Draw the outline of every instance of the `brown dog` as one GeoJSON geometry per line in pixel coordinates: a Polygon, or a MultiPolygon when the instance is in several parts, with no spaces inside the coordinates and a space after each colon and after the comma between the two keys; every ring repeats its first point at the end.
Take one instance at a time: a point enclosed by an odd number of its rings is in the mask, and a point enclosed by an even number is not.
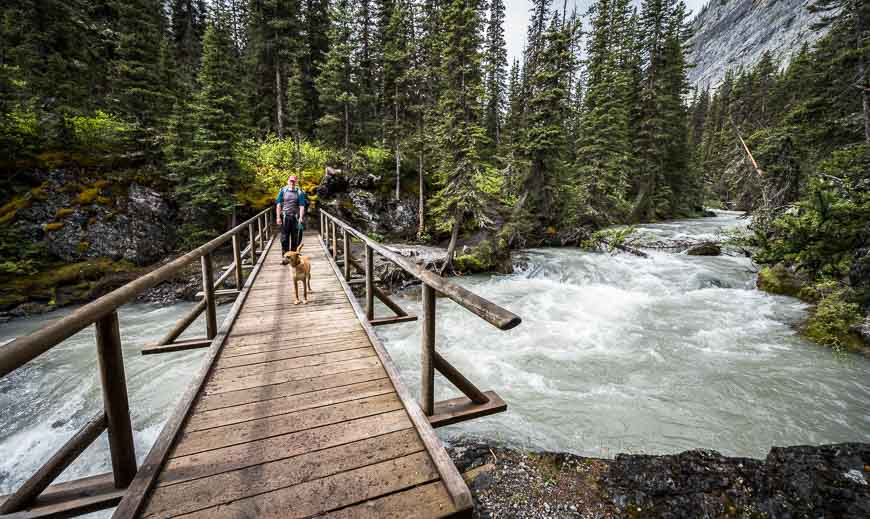
{"type": "Polygon", "coordinates": [[[301,255],[300,252],[303,246],[300,244],[296,251],[288,251],[284,255],[293,270],[293,278],[295,299],[294,304],[299,304],[298,289],[298,283],[300,280],[303,284],[304,295],[303,298],[303,304],[307,304],[308,292],[313,291],[310,286],[311,270],[311,266],[309,258],[301,255]]]}

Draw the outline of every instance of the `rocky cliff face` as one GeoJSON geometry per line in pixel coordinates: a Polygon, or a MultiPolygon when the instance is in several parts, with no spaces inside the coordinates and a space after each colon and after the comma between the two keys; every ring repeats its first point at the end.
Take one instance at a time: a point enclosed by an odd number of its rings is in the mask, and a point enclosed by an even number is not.
{"type": "Polygon", "coordinates": [[[819,21],[819,15],[810,13],[807,9],[813,0],[712,0],[698,13],[692,23],[694,35],[690,41],[689,62],[696,66],[688,72],[690,84],[701,89],[706,87],[715,88],[722,80],[727,70],[742,67],[750,67],[760,59],[764,52],[769,51],[785,65],[800,49],[804,42],[811,44],[824,35],[823,31],[813,31],[810,26],[819,21]]]}

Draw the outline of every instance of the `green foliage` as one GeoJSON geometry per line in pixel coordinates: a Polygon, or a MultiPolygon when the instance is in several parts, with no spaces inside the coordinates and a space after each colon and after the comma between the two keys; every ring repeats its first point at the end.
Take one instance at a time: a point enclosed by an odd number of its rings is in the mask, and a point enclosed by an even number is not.
{"type": "Polygon", "coordinates": [[[78,115],[70,118],[69,125],[77,145],[89,151],[106,152],[118,149],[126,144],[133,130],[133,126],[114,115],[98,109],[93,115],[78,115]]]}
{"type": "Polygon", "coordinates": [[[803,197],[790,210],[786,211],[773,220],[769,228],[758,228],[756,234],[763,248],[757,260],[770,263],[781,261],[798,265],[812,276],[840,278],[848,274],[856,250],[868,241],[868,222],[870,218],[870,191],[867,187],[870,182],[870,146],[862,144],[838,150],[818,166],[820,174],[811,179],[803,197]]]}
{"type": "Polygon", "coordinates": [[[850,331],[851,327],[861,322],[863,315],[858,305],[849,301],[849,294],[847,289],[839,289],[825,296],[819,301],[813,313],[806,323],[804,333],[808,338],[818,343],[839,349],[848,348],[860,344],[860,340],[850,331]]]}

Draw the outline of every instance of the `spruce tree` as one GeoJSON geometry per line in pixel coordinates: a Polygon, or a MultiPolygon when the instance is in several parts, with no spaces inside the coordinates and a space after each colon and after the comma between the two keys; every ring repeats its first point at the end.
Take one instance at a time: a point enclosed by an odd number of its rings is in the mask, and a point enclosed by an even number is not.
{"type": "Polygon", "coordinates": [[[561,188],[567,180],[565,159],[567,152],[565,106],[569,100],[568,80],[573,64],[573,57],[570,50],[575,32],[580,26],[562,25],[554,15],[547,30],[541,37],[537,66],[529,78],[531,97],[527,103],[526,124],[521,147],[524,158],[528,165],[521,183],[523,192],[513,217],[518,231],[526,233],[532,231],[527,227],[533,223],[536,229],[554,228],[559,225],[561,188]]]}
{"type": "Polygon", "coordinates": [[[379,121],[379,113],[377,104],[376,59],[376,46],[375,42],[376,30],[375,15],[371,0],[357,0],[356,20],[354,33],[357,44],[354,49],[355,75],[358,79],[357,122],[355,133],[359,142],[370,142],[378,132],[377,128],[379,121]]]}
{"type": "Polygon", "coordinates": [[[302,40],[304,44],[301,59],[307,111],[306,118],[306,127],[311,129],[319,118],[322,112],[319,102],[316,84],[322,68],[327,58],[330,42],[330,0],[305,0],[302,29],[302,40]]]}
{"type": "Polygon", "coordinates": [[[452,262],[460,230],[467,219],[471,218],[479,225],[485,225],[489,220],[486,214],[487,200],[477,184],[485,169],[480,153],[486,141],[485,130],[480,126],[483,94],[480,48],[482,23],[481,18],[481,0],[450,0],[444,8],[444,46],[441,76],[444,83],[439,102],[440,120],[437,136],[442,153],[438,173],[439,190],[431,202],[432,214],[437,219],[436,229],[451,232],[447,252],[447,260],[441,269],[442,273],[452,268],[452,262]]]}
{"type": "Polygon", "coordinates": [[[317,123],[317,134],[322,141],[333,147],[342,149],[345,160],[345,168],[349,167],[350,158],[351,118],[355,110],[352,55],[353,51],[352,8],[350,0],[339,0],[333,11],[333,25],[330,31],[330,44],[323,70],[317,80],[317,89],[320,95],[320,103],[323,113],[317,123]]]}
{"type": "Polygon", "coordinates": [[[179,187],[179,194],[184,202],[184,214],[190,231],[187,235],[191,241],[199,241],[207,234],[219,231],[237,205],[232,191],[239,183],[239,167],[234,155],[234,147],[239,137],[237,125],[238,102],[231,57],[234,52],[228,13],[218,4],[214,9],[204,34],[202,60],[198,78],[200,88],[192,107],[195,126],[188,174],[183,178],[179,187]]]}
{"type": "Polygon", "coordinates": [[[485,120],[484,124],[487,134],[495,149],[500,146],[506,96],[506,83],[507,53],[504,35],[505,7],[504,0],[492,0],[490,4],[490,12],[487,27],[484,60],[484,67],[486,94],[485,120]]]}
{"type": "Polygon", "coordinates": [[[162,81],[161,60],[161,46],[165,38],[167,22],[164,18],[162,3],[158,0],[119,0],[115,2],[118,18],[118,43],[114,65],[113,97],[117,100],[117,109],[139,125],[142,144],[147,148],[153,146],[161,119],[166,116],[172,100],[162,81]]]}
{"type": "Polygon", "coordinates": [[[384,120],[385,136],[389,140],[394,153],[396,182],[395,187],[395,197],[398,201],[400,196],[401,166],[401,145],[403,140],[410,132],[408,125],[408,109],[410,102],[411,69],[413,54],[413,37],[411,20],[410,3],[403,0],[398,0],[393,5],[392,13],[384,33],[383,48],[383,84],[384,120]]]}

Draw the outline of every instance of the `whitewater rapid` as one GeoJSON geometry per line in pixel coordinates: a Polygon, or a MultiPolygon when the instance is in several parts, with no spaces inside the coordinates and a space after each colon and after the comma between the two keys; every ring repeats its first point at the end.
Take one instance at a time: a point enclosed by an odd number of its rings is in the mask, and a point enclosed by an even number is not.
{"type": "MultiPolygon", "coordinates": [[[[513,331],[500,332],[448,300],[438,298],[437,350],[481,388],[496,391],[508,402],[509,412],[438,430],[444,439],[469,434],[517,446],[603,456],[624,452],[670,453],[692,448],[711,448],[730,455],[762,457],[774,445],[870,440],[870,361],[861,356],[839,355],[800,339],[792,326],[806,314],[806,306],[795,299],[761,293],[754,288],[755,268],[747,258],[688,256],[652,251],[649,258],[592,253],[567,248],[527,250],[515,253],[516,273],[458,278],[459,283],[521,315],[523,323],[513,331]]],[[[87,329],[0,381],[0,495],[15,489],[102,407],[92,331],[87,329]]],[[[130,305],[121,308],[120,317],[136,449],[140,464],[200,363],[204,350],[141,357],[141,346],[155,341],[192,307],[189,302],[170,306],[130,305]]],[[[419,391],[420,322],[377,328],[412,392],[419,391]]],[[[664,239],[708,239],[746,223],[734,213],[719,217],[642,226],[644,231],[664,239]]],[[[110,471],[105,434],[57,480],[66,480],[110,471]]],[[[0,324],[0,348],[5,343],[69,312],[65,311],[0,324]]],[[[419,289],[398,294],[397,301],[410,312],[420,313],[419,289]]],[[[435,383],[439,399],[458,395],[440,375],[435,383]]],[[[186,333],[190,336],[205,334],[201,322],[186,333]]],[[[389,315],[389,309],[378,307],[379,315],[389,315]]],[[[219,318],[229,309],[222,305],[219,318]]]]}

